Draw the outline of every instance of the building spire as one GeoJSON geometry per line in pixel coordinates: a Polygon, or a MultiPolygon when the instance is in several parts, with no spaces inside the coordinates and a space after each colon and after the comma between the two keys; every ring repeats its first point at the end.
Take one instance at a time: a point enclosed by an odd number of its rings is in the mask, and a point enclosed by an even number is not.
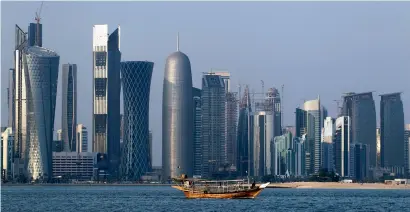
{"type": "Polygon", "coordinates": [[[177,34],[177,51],[179,51],[179,31],[177,34]]]}

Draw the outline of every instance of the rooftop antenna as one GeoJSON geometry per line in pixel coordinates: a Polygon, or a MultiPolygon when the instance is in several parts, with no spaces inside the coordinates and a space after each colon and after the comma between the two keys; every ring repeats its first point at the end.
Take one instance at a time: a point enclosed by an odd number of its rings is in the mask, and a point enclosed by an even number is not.
{"type": "Polygon", "coordinates": [[[177,51],[179,51],[179,31],[177,34],[177,51]]]}
{"type": "Polygon", "coordinates": [[[43,5],[43,1],[42,0],[40,8],[36,11],[36,15],[35,19],[37,24],[36,25],[36,34],[35,45],[39,46],[40,44],[40,38],[39,34],[40,28],[40,23],[41,17],[40,17],[43,5]]]}

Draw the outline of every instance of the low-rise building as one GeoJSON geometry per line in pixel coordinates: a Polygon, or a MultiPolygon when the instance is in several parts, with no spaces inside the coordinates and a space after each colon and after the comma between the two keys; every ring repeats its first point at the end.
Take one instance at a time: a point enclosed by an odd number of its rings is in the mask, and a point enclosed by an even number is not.
{"type": "Polygon", "coordinates": [[[97,153],[83,152],[53,152],[53,176],[56,178],[65,178],[81,180],[91,180],[93,176],[93,170],[97,162],[97,153]]]}

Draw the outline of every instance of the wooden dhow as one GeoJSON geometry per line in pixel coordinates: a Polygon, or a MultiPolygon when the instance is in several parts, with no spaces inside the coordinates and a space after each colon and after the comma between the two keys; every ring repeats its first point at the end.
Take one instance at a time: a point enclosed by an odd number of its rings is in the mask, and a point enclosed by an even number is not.
{"type": "Polygon", "coordinates": [[[174,188],[183,192],[186,198],[192,199],[203,198],[226,199],[241,199],[239,198],[248,199],[252,199],[261,193],[264,188],[266,188],[269,183],[265,183],[258,186],[254,183],[251,185],[244,183],[244,180],[232,180],[210,181],[194,179],[186,179],[173,179],[180,184],[171,186],[174,188]]]}

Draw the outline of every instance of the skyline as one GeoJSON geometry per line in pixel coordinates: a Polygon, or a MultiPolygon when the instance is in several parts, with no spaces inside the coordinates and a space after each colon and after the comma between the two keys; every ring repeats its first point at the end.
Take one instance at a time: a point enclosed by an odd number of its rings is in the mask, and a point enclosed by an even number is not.
{"type": "MultiPolygon", "coordinates": [[[[336,104],[332,100],[339,99],[344,92],[358,92],[377,91],[374,95],[375,99],[377,123],[379,127],[380,114],[379,110],[380,94],[396,92],[403,92],[402,98],[404,106],[405,123],[410,123],[410,115],[407,104],[410,100],[410,86],[407,79],[410,75],[410,16],[405,8],[410,8],[410,2],[393,3],[319,2],[313,3],[307,2],[225,3],[216,2],[200,3],[186,2],[182,3],[136,2],[44,2],[42,16],[43,44],[60,55],[60,64],[71,63],[78,64],[78,123],[84,124],[91,133],[92,126],[92,26],[96,24],[108,24],[110,33],[119,24],[121,28],[121,43],[122,61],[137,60],[149,60],[156,64],[153,71],[150,101],[150,121],[150,129],[153,133],[153,150],[161,150],[161,106],[163,77],[166,57],[176,50],[176,34],[180,33],[180,50],[187,54],[191,61],[193,86],[199,88],[202,72],[208,72],[212,68],[225,69],[231,73],[232,90],[237,92],[237,83],[249,84],[251,91],[261,91],[260,79],[265,81],[265,88],[285,86],[283,103],[284,107],[284,125],[295,125],[295,117],[293,113],[296,107],[303,105],[303,100],[315,99],[319,94],[322,105],[329,109],[329,116],[336,117],[336,104]],[[116,15],[104,17],[105,11],[117,8],[123,9],[116,15]],[[165,20],[147,12],[154,10],[161,11],[164,16],[170,18],[165,20]],[[255,6],[261,12],[247,16],[243,14],[255,6]],[[160,10],[165,5],[175,6],[175,10],[160,10]],[[273,28],[279,27],[271,32],[264,26],[270,23],[273,28]],[[74,16],[83,17],[86,15],[90,18],[75,21],[74,16]],[[374,81],[367,79],[360,81],[362,76],[375,77],[374,81]],[[184,13],[185,8],[189,20],[178,15],[184,13]],[[320,71],[334,70],[323,74],[329,77],[323,78],[320,71]],[[134,7],[140,8],[140,13],[132,13],[134,7]],[[348,79],[353,81],[347,86],[344,82],[348,79]],[[234,15],[224,17],[231,11],[234,15]],[[269,15],[273,20],[263,19],[269,15]],[[345,12],[346,19],[340,20],[345,12]],[[95,10],[89,11],[90,5],[95,10]],[[379,35],[370,38],[369,35],[379,35]],[[142,6],[150,9],[141,9],[142,6]],[[350,47],[347,43],[353,43],[350,47]]],[[[6,94],[8,69],[12,67],[12,50],[14,39],[14,25],[17,24],[25,30],[29,23],[34,22],[34,14],[41,2],[2,2],[2,69],[1,76],[2,113],[1,125],[7,125],[7,105],[6,94]],[[18,6],[21,13],[16,14],[18,6]]],[[[56,111],[55,131],[61,128],[61,65],[60,65],[56,111]]],[[[162,159],[159,153],[154,154],[153,164],[158,165],[162,159]]]]}

